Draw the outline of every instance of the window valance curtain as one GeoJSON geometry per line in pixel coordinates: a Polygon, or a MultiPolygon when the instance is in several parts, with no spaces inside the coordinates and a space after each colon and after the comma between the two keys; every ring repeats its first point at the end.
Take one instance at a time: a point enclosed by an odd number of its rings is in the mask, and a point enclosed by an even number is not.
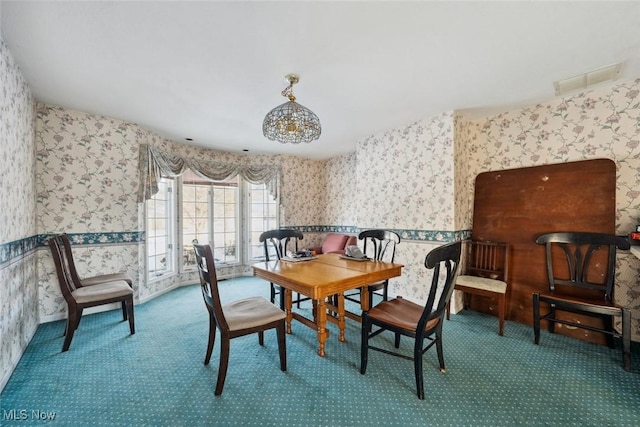
{"type": "Polygon", "coordinates": [[[139,177],[138,202],[143,202],[149,199],[158,192],[158,183],[162,176],[171,177],[176,177],[181,175],[188,169],[203,178],[216,181],[222,181],[238,175],[252,184],[266,184],[269,192],[274,199],[278,198],[280,179],[280,169],[276,166],[250,166],[238,164],[225,164],[207,160],[183,158],[173,154],[160,151],[157,147],[146,145],[141,145],[139,159],[139,177]]]}

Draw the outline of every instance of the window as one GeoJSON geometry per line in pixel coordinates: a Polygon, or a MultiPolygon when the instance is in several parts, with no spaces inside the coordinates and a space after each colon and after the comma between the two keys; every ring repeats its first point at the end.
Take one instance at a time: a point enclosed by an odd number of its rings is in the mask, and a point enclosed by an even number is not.
{"type": "Polygon", "coordinates": [[[203,182],[199,182],[197,177],[191,173],[187,172],[183,178],[182,191],[182,230],[183,266],[188,266],[195,267],[196,263],[192,243],[195,240],[201,243],[210,243],[210,238],[209,234],[210,226],[210,183],[203,182]]]}
{"type": "Polygon", "coordinates": [[[277,227],[277,201],[272,198],[264,184],[256,185],[244,182],[238,177],[223,182],[213,182],[200,178],[188,170],[182,177],[182,190],[181,199],[183,252],[182,257],[183,268],[187,270],[195,268],[195,262],[192,243],[195,238],[201,243],[211,244],[216,262],[229,264],[240,263],[244,260],[251,262],[264,256],[259,236],[263,231],[277,227]],[[246,234],[248,243],[246,249],[242,246],[243,238],[246,234]]]}
{"type": "Polygon", "coordinates": [[[212,184],[213,222],[212,230],[213,232],[213,239],[211,242],[214,258],[225,263],[232,263],[240,261],[239,246],[239,214],[238,197],[239,193],[238,184],[239,180],[237,176],[232,182],[217,182],[212,184]]]}
{"type": "Polygon", "coordinates": [[[260,243],[259,238],[260,234],[265,231],[278,228],[277,201],[272,197],[264,184],[259,185],[249,184],[249,218],[249,248],[250,246],[249,256],[250,260],[264,259],[264,253],[263,244],[260,243]]]}
{"type": "Polygon", "coordinates": [[[175,218],[174,213],[173,189],[174,179],[162,178],[158,184],[159,190],[157,194],[146,202],[147,220],[146,228],[148,276],[151,279],[162,276],[166,274],[174,271],[174,237],[173,227],[175,218]]]}

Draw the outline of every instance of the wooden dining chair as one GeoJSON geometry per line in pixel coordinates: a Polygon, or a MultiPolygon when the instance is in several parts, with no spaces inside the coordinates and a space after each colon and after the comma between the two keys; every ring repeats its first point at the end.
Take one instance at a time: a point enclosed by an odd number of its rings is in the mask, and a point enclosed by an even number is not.
{"type": "MultiPolygon", "coordinates": [[[[395,259],[396,249],[401,240],[400,236],[396,233],[392,231],[379,229],[363,230],[358,236],[358,240],[363,241],[363,254],[374,260],[380,261],[384,261],[393,263],[395,259]]],[[[388,301],[388,291],[389,279],[374,283],[368,285],[369,307],[373,307],[373,294],[382,291],[382,301],[388,301]]],[[[345,293],[344,299],[360,304],[360,289],[356,289],[355,292],[345,293]]]]}
{"type": "MultiPolygon", "coordinates": [[[[509,280],[510,245],[503,242],[480,241],[466,240],[463,245],[466,254],[462,259],[462,274],[458,275],[454,289],[463,292],[463,306],[466,310],[469,305],[469,296],[474,295],[491,298],[496,301],[497,315],[499,322],[499,335],[503,337],[506,312],[506,298],[509,280]]],[[[450,309],[451,301],[448,302],[446,312],[446,318],[450,319],[450,309]]]]}
{"type": "MultiPolygon", "coordinates": [[[[299,241],[303,240],[303,234],[299,231],[291,229],[276,229],[262,232],[258,240],[263,244],[264,250],[265,261],[268,262],[272,259],[281,260],[287,253],[291,249],[294,253],[298,251],[299,245],[299,241]]],[[[280,303],[280,308],[284,311],[284,299],[282,289],[273,283],[270,283],[270,299],[271,303],[275,303],[276,296],[279,295],[280,303]]],[[[302,298],[298,293],[295,300],[299,309],[300,303],[310,298],[302,298]]]]}
{"type": "Polygon", "coordinates": [[[249,297],[224,304],[221,303],[215,266],[210,245],[193,244],[199,273],[202,294],[209,316],[209,331],[208,344],[204,364],[209,365],[215,341],[216,329],[220,329],[221,339],[221,351],[217,382],[215,390],[215,396],[222,394],[227,372],[231,339],[258,332],[260,346],[264,345],[264,331],[276,328],[281,371],[286,371],[286,354],[285,313],[272,303],[261,297],[249,297]]]}
{"type": "MultiPolygon", "coordinates": [[[[365,375],[367,367],[369,349],[406,359],[413,360],[418,399],[424,399],[423,372],[422,358],[424,353],[435,344],[441,372],[446,373],[443,352],[442,329],[446,305],[453,291],[454,280],[459,264],[461,252],[461,242],[457,241],[436,248],[429,252],[425,259],[424,265],[428,269],[433,270],[431,284],[427,291],[426,303],[421,305],[399,297],[388,301],[384,301],[362,314],[361,347],[361,364],[360,373],[365,375]],[[386,330],[398,334],[414,338],[413,357],[408,356],[399,352],[376,346],[370,345],[369,341],[386,330]],[[373,326],[380,328],[372,331],[373,326]],[[429,343],[424,346],[425,338],[429,343]]],[[[395,348],[399,348],[399,343],[396,339],[395,348]]]]}
{"type": "MultiPolygon", "coordinates": [[[[121,272],[96,275],[82,278],[78,274],[73,255],[72,247],[67,233],[62,233],[59,235],[60,241],[63,245],[71,276],[74,282],[79,283],[83,286],[88,286],[115,281],[125,281],[133,290],[133,282],[131,277],[125,273],[121,272]]],[[[125,320],[127,320],[127,312],[124,300],[122,303],[122,312],[125,320]]]]}
{"type": "Polygon", "coordinates": [[[605,334],[609,348],[615,348],[614,338],[622,338],[623,364],[625,371],[631,371],[630,353],[631,331],[631,316],[629,308],[615,304],[614,300],[616,257],[617,249],[626,250],[630,248],[629,241],[624,237],[600,233],[582,232],[557,232],[540,235],[535,243],[545,246],[546,260],[549,288],[547,292],[533,292],[533,323],[535,344],[539,344],[541,319],[548,323],[548,332],[554,333],[556,323],[593,331],[605,334]],[[600,319],[602,327],[588,324],[577,319],[557,316],[561,312],[588,316],[600,319]],[[621,319],[621,334],[613,328],[613,321],[616,317],[621,319]],[[541,305],[548,307],[548,312],[541,314],[541,305]]]}
{"type": "Polygon", "coordinates": [[[75,332],[79,325],[83,311],[86,308],[120,302],[123,307],[123,320],[128,320],[131,334],[135,334],[133,299],[133,291],[130,285],[123,280],[116,280],[86,285],[75,279],[72,270],[72,263],[65,250],[62,235],[56,235],[47,240],[56,269],[58,279],[62,294],[67,304],[68,312],[65,330],[65,338],[62,351],[68,351],[75,332]]]}

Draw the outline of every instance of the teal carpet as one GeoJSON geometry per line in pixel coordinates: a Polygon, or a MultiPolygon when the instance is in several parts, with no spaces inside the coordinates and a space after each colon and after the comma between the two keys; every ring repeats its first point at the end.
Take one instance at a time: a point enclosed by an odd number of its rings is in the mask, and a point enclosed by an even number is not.
{"type": "MultiPolygon", "coordinates": [[[[318,358],[315,332],[294,321],[293,334],[287,336],[288,372],[280,372],[275,331],[266,332],[264,348],[259,346],[256,335],[231,340],[230,364],[222,397],[214,397],[220,343],[216,343],[210,366],[203,365],[207,339],[207,314],[197,285],[180,288],[135,308],[137,333],[131,337],[119,310],[84,316],[68,352],[61,354],[63,322],[41,324],[0,398],[0,426],[42,424],[78,426],[348,426],[365,425],[396,426],[510,426],[521,425],[640,426],[640,346],[634,342],[631,374],[622,369],[621,351],[547,333],[542,334],[540,346],[534,346],[532,328],[507,321],[504,337],[498,337],[496,318],[465,310],[445,323],[444,345],[447,374],[439,373],[435,348],[426,353],[424,368],[426,401],[416,398],[412,362],[371,351],[367,375],[359,375],[359,324],[347,319],[347,343],[337,342],[337,326],[329,324],[332,335],[327,342],[327,358],[318,358]]],[[[224,300],[268,292],[268,284],[256,278],[241,278],[220,282],[224,300]]],[[[377,342],[392,347],[393,335],[382,335],[377,342]]],[[[410,355],[413,341],[403,337],[402,348],[410,355]]],[[[310,312],[308,303],[300,310],[310,312]]]]}

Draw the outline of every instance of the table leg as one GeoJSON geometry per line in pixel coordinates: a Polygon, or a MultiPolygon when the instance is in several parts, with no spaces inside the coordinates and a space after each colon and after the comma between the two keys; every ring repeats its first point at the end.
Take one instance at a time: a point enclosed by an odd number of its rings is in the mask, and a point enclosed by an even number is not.
{"type": "Polygon", "coordinates": [[[292,293],[291,289],[280,288],[284,291],[284,301],[286,317],[286,333],[291,335],[291,330],[292,314],[292,293]]]}
{"type": "Polygon", "coordinates": [[[322,299],[317,300],[317,311],[316,315],[317,331],[317,337],[319,345],[318,352],[318,356],[325,357],[325,343],[328,337],[328,332],[326,328],[327,316],[327,308],[324,299],[320,298],[322,299]]]}
{"type": "Polygon", "coordinates": [[[339,341],[343,342],[346,341],[345,334],[345,317],[344,298],[344,294],[339,292],[337,300],[338,319],[339,331],[339,341]]]}

